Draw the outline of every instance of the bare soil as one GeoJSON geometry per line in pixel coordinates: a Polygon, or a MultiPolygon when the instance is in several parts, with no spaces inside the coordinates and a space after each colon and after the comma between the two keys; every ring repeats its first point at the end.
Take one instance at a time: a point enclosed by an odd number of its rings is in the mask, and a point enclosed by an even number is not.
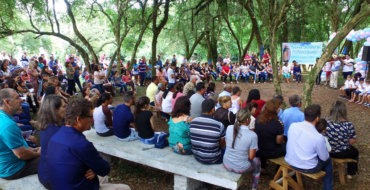
{"type": "MultiPolygon", "coordinates": [[[[357,135],[357,142],[355,145],[359,150],[360,154],[359,169],[359,174],[344,186],[340,185],[337,172],[334,177],[335,190],[355,189],[362,190],[370,189],[370,140],[369,136],[370,128],[370,109],[360,105],[348,102],[338,97],[338,90],[331,89],[325,86],[314,87],[312,97],[313,103],[321,105],[322,109],[322,116],[327,116],[333,102],[339,100],[345,101],[347,106],[349,120],[354,124],[357,135]]],[[[159,170],[115,158],[113,161],[110,177],[113,182],[119,182],[128,184],[133,190],[169,189],[173,189],[173,175],[159,170]]],[[[242,90],[241,98],[245,101],[247,98],[249,90],[254,89],[259,89],[261,93],[261,98],[265,100],[271,99],[274,94],[273,84],[269,83],[259,84],[253,84],[239,83],[238,85],[242,90]]],[[[291,83],[289,84],[283,83],[282,88],[284,99],[288,106],[288,96],[295,94],[302,95],[303,89],[303,84],[291,83]]],[[[268,184],[275,174],[276,165],[268,162],[265,174],[260,176],[259,189],[268,189],[268,184]]],[[[315,181],[304,177],[303,180],[305,189],[322,189],[322,181],[315,181]]],[[[156,123],[161,131],[168,131],[168,127],[165,121],[156,116],[156,123]]],[[[250,189],[251,179],[251,175],[247,175],[240,189],[250,189]]],[[[216,81],[216,93],[222,92],[222,83],[216,81]]],[[[137,94],[140,96],[145,94],[145,88],[139,87],[137,94]]],[[[206,185],[203,189],[224,189],[210,185],[206,185]]],[[[121,103],[121,99],[118,95],[113,103],[116,105],[121,103]]]]}

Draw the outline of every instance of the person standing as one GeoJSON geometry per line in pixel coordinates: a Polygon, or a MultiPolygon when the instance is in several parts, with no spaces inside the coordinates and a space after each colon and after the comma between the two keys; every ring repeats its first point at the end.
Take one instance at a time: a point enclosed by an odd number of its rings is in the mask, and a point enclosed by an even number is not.
{"type": "Polygon", "coordinates": [[[74,56],[70,57],[70,62],[75,71],[74,76],[74,80],[75,82],[78,86],[81,92],[82,92],[82,87],[79,79],[81,70],[80,66],[79,66],[77,62],[76,64],[74,57],[72,57],[74,56]]]}
{"type": "Polygon", "coordinates": [[[12,117],[17,111],[21,109],[21,100],[18,94],[15,90],[8,88],[0,90],[0,120],[1,122],[0,129],[0,178],[8,180],[12,180],[21,178],[30,175],[37,173],[40,159],[40,148],[32,148],[28,146],[21,133],[21,129],[17,125],[17,124],[12,117]]]}
{"type": "Polygon", "coordinates": [[[58,69],[58,65],[55,61],[53,56],[50,56],[50,60],[48,65],[51,70],[53,71],[54,75],[57,75],[58,69]]]}
{"type": "Polygon", "coordinates": [[[159,68],[162,68],[162,63],[160,55],[158,55],[157,58],[157,66],[159,66],[159,68]]]}
{"type": "Polygon", "coordinates": [[[333,190],[333,174],[332,161],[327,150],[325,137],[316,130],[315,126],[320,119],[321,111],[321,106],[314,104],[309,106],[304,110],[305,121],[292,124],[288,132],[288,139],[286,147],[286,153],[285,160],[291,167],[300,172],[307,173],[311,174],[319,172],[321,170],[325,171],[323,190],[333,190]]]}
{"type": "Polygon", "coordinates": [[[175,85],[176,81],[176,73],[175,75],[176,62],[172,62],[170,66],[170,69],[169,67],[167,71],[168,79],[168,86],[169,88],[175,85]]]}
{"type": "Polygon", "coordinates": [[[145,57],[143,56],[141,60],[139,62],[139,67],[138,65],[139,69],[140,82],[140,86],[144,86],[144,84],[143,84],[146,78],[146,74],[147,66],[145,57]]]}
{"type": "Polygon", "coordinates": [[[340,66],[341,66],[341,62],[336,55],[335,57],[334,55],[334,62],[331,67],[330,85],[331,88],[337,89],[338,78],[340,66]]]}
{"type": "Polygon", "coordinates": [[[348,54],[347,53],[346,58],[343,62],[343,75],[344,79],[346,79],[348,75],[352,75],[353,74],[354,66],[355,63],[353,59],[352,60],[348,54]]]}

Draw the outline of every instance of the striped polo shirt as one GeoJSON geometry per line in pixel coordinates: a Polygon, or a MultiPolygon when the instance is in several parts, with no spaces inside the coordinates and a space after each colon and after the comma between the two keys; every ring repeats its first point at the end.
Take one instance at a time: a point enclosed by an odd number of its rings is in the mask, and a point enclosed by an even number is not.
{"type": "Polygon", "coordinates": [[[140,61],[139,64],[139,72],[146,72],[147,67],[146,62],[142,61],[140,61]]]}
{"type": "Polygon", "coordinates": [[[202,115],[196,118],[191,122],[190,127],[190,136],[192,147],[192,151],[196,160],[202,163],[207,164],[211,164],[219,162],[222,158],[221,147],[220,149],[219,140],[225,137],[225,132],[224,127],[222,123],[215,120],[211,117],[207,115],[202,115]]]}

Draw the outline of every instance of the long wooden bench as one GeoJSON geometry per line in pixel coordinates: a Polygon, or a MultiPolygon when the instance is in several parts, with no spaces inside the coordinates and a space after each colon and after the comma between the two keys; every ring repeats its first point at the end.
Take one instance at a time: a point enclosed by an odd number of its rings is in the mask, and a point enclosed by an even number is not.
{"type": "Polygon", "coordinates": [[[288,190],[288,186],[290,186],[295,189],[304,189],[302,179],[302,175],[306,176],[315,180],[318,180],[325,176],[325,172],[323,171],[318,172],[314,174],[309,174],[300,172],[293,169],[284,159],[284,157],[280,157],[280,158],[273,159],[269,159],[269,161],[274,163],[280,166],[279,169],[272,180],[270,181],[269,185],[270,189],[284,190],[288,190]],[[294,171],[297,179],[297,181],[296,181],[289,175],[289,171],[294,171]],[[282,186],[280,180],[278,179],[282,178],[282,186]]]}
{"type": "Polygon", "coordinates": [[[45,189],[41,183],[39,182],[37,174],[33,174],[35,175],[32,175],[15,180],[5,180],[0,178],[0,189],[5,190],[35,190],[35,189],[39,190],[43,190],[45,189]]]}
{"type": "Polygon", "coordinates": [[[338,171],[340,183],[343,185],[347,184],[346,183],[345,174],[345,164],[353,162],[357,162],[356,160],[352,159],[344,159],[336,158],[332,158],[333,166],[333,172],[338,171]]]}
{"type": "Polygon", "coordinates": [[[96,134],[95,130],[83,132],[89,141],[93,143],[96,148],[100,153],[137,163],[174,174],[174,189],[178,190],[193,189],[197,189],[202,186],[203,182],[230,189],[237,189],[241,184],[243,178],[242,175],[230,172],[225,169],[222,164],[212,165],[204,165],[195,160],[195,158],[191,155],[180,155],[172,152],[169,147],[161,149],[154,148],[150,145],[144,145],[142,142],[138,141],[125,142],[119,141],[113,136],[109,137],[101,137],[96,134]]]}

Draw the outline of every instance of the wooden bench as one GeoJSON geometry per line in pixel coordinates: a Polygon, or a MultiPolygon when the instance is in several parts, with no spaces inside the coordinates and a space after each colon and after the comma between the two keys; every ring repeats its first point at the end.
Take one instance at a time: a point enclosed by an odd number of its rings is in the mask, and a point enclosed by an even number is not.
{"type": "Polygon", "coordinates": [[[32,175],[15,180],[9,180],[1,179],[0,177],[0,189],[7,190],[35,190],[35,189],[39,190],[43,190],[45,189],[41,183],[39,182],[37,174],[33,174],[35,175],[32,175]]]}
{"type": "MultiPolygon", "coordinates": [[[[129,142],[118,141],[115,136],[107,137],[101,137],[96,134],[95,130],[83,132],[88,140],[93,143],[97,150],[101,153],[147,166],[174,174],[174,189],[179,190],[197,189],[202,186],[203,182],[230,189],[237,189],[241,184],[243,178],[241,174],[238,174],[227,171],[222,164],[212,165],[204,165],[195,160],[194,155],[180,155],[172,152],[169,147],[161,149],[154,148],[153,145],[146,145],[138,140],[129,142]]],[[[157,189],[154,186],[153,189],[157,189]]]]}
{"type": "Polygon", "coordinates": [[[290,186],[294,188],[295,189],[304,189],[302,179],[302,175],[306,176],[315,180],[316,180],[320,179],[325,176],[325,172],[323,171],[318,172],[314,174],[310,174],[299,172],[295,170],[287,163],[285,161],[284,156],[279,158],[274,159],[270,159],[268,160],[280,166],[279,169],[272,180],[270,181],[269,185],[270,189],[284,190],[288,190],[288,186],[290,186]],[[295,174],[296,175],[297,181],[294,180],[294,179],[290,176],[295,174]],[[289,171],[293,171],[295,172],[291,173],[289,173],[289,171]],[[282,181],[282,185],[281,185],[280,181],[282,181]],[[282,178],[282,180],[280,180],[278,179],[282,178]]]}
{"type": "Polygon", "coordinates": [[[346,183],[345,174],[345,164],[353,162],[357,162],[356,160],[352,159],[344,159],[336,158],[332,158],[333,168],[333,172],[338,171],[340,183],[343,185],[347,184],[346,183]]]}

